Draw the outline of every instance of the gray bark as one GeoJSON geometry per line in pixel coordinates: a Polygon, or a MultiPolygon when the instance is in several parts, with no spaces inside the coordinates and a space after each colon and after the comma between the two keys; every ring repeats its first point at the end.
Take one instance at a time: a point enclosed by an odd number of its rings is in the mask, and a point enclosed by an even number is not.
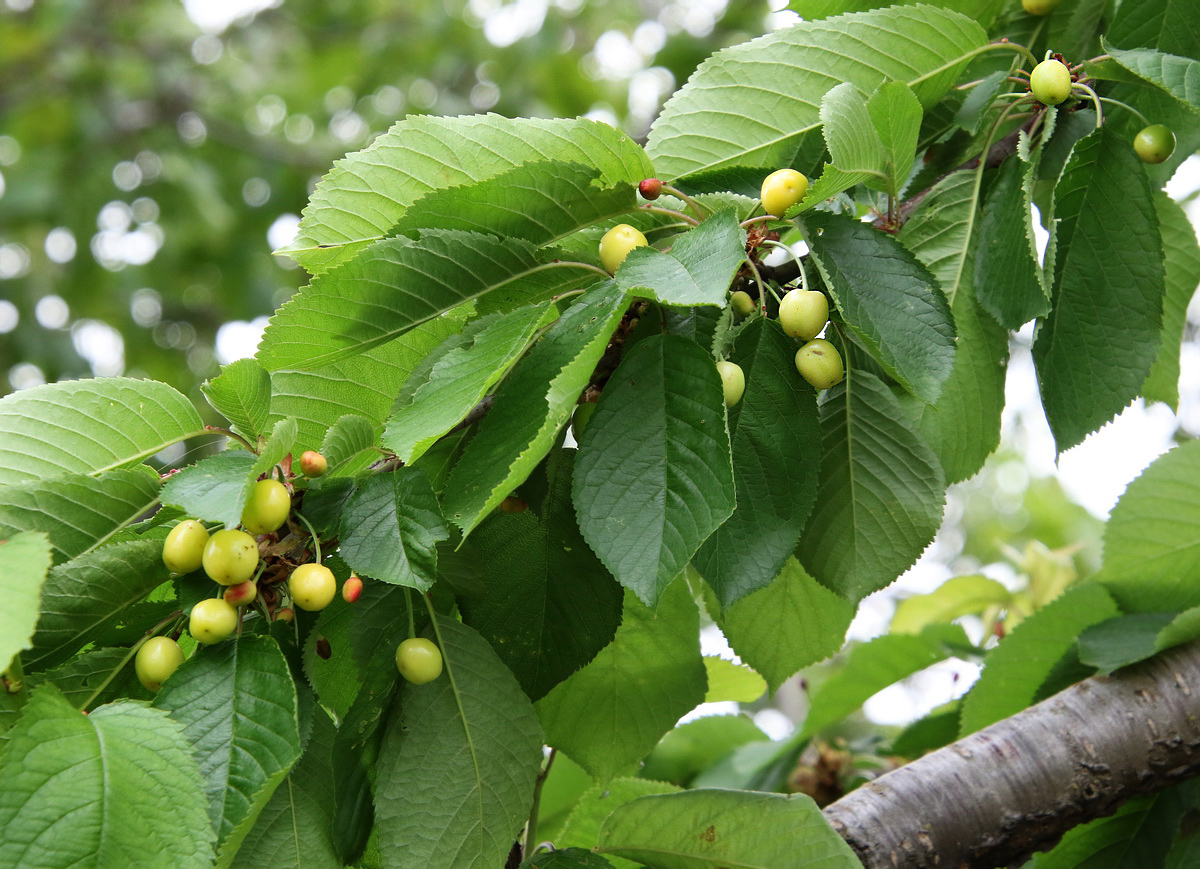
{"type": "Polygon", "coordinates": [[[849,793],[825,809],[826,818],[850,844],[866,867],[987,867],[1019,865],[1036,851],[1050,849],[1070,827],[1113,813],[1127,799],[1169,787],[1200,773],[1200,644],[1182,646],[1110,676],[1089,678],[1034,706],[915,761],[849,793]]]}

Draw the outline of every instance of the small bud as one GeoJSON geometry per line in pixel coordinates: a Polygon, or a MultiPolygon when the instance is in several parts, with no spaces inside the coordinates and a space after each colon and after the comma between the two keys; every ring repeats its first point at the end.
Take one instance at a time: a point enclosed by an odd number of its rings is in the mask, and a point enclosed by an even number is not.
{"type": "Polygon", "coordinates": [[[342,596],[347,603],[353,603],[358,600],[361,594],[363,586],[362,580],[356,575],[351,575],[344,583],[342,589],[342,596]]]}
{"type": "Polygon", "coordinates": [[[257,584],[251,580],[230,586],[225,589],[223,596],[226,602],[235,607],[242,607],[251,603],[257,598],[257,584]]]}
{"type": "Polygon", "coordinates": [[[644,199],[651,201],[658,199],[661,194],[663,185],[659,179],[655,178],[649,178],[642,180],[639,184],[639,192],[644,199]]]}
{"type": "Polygon", "coordinates": [[[303,475],[309,478],[316,478],[325,474],[328,469],[328,464],[327,460],[321,453],[311,450],[307,450],[302,455],[300,459],[300,468],[303,475]]]}

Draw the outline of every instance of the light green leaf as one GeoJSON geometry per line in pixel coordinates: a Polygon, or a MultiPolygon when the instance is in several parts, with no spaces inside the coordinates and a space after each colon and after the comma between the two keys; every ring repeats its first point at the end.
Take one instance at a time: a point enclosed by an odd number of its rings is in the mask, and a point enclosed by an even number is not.
{"type": "Polygon", "coordinates": [[[366,351],[387,342],[457,306],[500,290],[535,302],[596,278],[595,269],[569,263],[558,264],[551,253],[539,253],[528,241],[454,230],[425,230],[418,239],[402,237],[380,241],[348,263],[319,277],[292,297],[273,316],[260,343],[257,357],[267,370],[317,368],[366,351]]]}
{"type": "Polygon", "coordinates": [[[1161,239],[1149,181],[1127,141],[1105,128],[1077,144],[1056,189],[1055,218],[1058,224],[1052,313],[1038,325],[1033,350],[1044,407],[1059,453],[1073,446],[1111,419],[1136,397],[1154,362],[1161,329],[1164,276],[1161,239]],[[1112,219],[1113,202],[1120,202],[1120,220],[1112,219]]]}
{"type": "Polygon", "coordinates": [[[669,252],[661,252],[651,247],[636,247],[616,271],[618,285],[632,293],[675,306],[715,305],[723,307],[727,303],[729,286],[745,258],[746,235],[733,209],[725,209],[706,219],[698,226],[674,238],[669,252]]]}
{"type": "Polygon", "coordinates": [[[799,794],[787,795],[715,789],[697,789],[674,794],[643,797],[614,810],[601,830],[598,852],[635,860],[655,869],[713,869],[735,865],[741,869],[798,869],[818,866],[822,869],[857,869],[861,865],[846,841],[834,831],[810,796],[799,794]]]}
{"type": "Polygon", "coordinates": [[[728,411],[736,502],[734,513],[711,534],[696,553],[691,563],[713,589],[723,608],[768,584],[780,573],[796,546],[816,498],[819,463],[811,453],[798,461],[796,446],[820,443],[820,431],[814,390],[798,376],[794,363],[795,342],[784,335],[778,324],[760,317],[740,331],[730,360],[742,367],[746,380],[746,390],[740,402],[728,411]]]}
{"type": "Polygon", "coordinates": [[[402,856],[405,863],[425,869],[492,869],[503,864],[532,804],[534,783],[542,762],[542,733],[530,701],[487,642],[468,627],[451,618],[438,617],[438,634],[446,670],[437,680],[422,686],[406,685],[399,696],[380,752],[376,784],[376,820],[381,850],[402,856]]]}
{"type": "Polygon", "coordinates": [[[275,641],[268,636],[245,635],[216,645],[200,647],[167,681],[153,703],[184,726],[184,734],[200,764],[211,826],[217,833],[219,866],[228,866],[270,797],[301,754],[297,694],[288,664],[275,641]]]}
{"type": "Polygon", "coordinates": [[[582,438],[572,490],[582,535],[620,583],[653,607],[664,589],[679,575],[700,545],[734,510],[734,484],[723,392],[713,358],[695,342],[676,335],[646,337],[629,350],[610,380],[582,438]]]}
{"type": "Polygon", "coordinates": [[[357,604],[349,604],[339,595],[318,614],[316,624],[309,632],[303,647],[303,670],[321,705],[337,717],[339,721],[344,720],[364,683],[363,675],[353,653],[353,636],[360,629],[357,604]],[[317,651],[318,642],[326,644],[327,656],[323,657],[317,651]]]}
{"type": "MultiPolygon", "coordinates": [[[[285,370],[272,373],[272,418],[293,417],[297,419],[299,430],[296,448],[321,450],[332,429],[346,415],[360,415],[372,424],[372,444],[390,413],[394,399],[410,375],[430,352],[448,336],[460,330],[470,313],[470,306],[463,306],[405,333],[400,338],[356,356],[312,370],[285,370]]],[[[346,457],[346,464],[337,469],[340,474],[352,474],[366,465],[361,456],[357,461],[346,457]]]]}
{"type": "Polygon", "coordinates": [[[164,504],[178,507],[191,517],[221,523],[230,528],[238,526],[254,478],[255,456],[241,451],[228,451],[215,455],[206,457],[169,478],[162,489],[161,499],[164,504]]]}
{"type": "Polygon", "coordinates": [[[625,182],[634,185],[654,172],[642,149],[624,134],[606,123],[581,119],[569,120],[510,119],[493,115],[452,118],[413,116],[396,124],[368,148],[336,162],[332,171],[319,183],[305,210],[296,240],[283,251],[316,275],[350,258],[368,244],[386,234],[412,204],[430,191],[492,178],[520,164],[552,160],[598,167],[606,187],[625,182]]]}
{"type": "Polygon", "coordinates": [[[33,650],[23,657],[26,670],[46,669],[64,661],[96,636],[101,630],[122,620],[145,595],[168,579],[168,572],[161,558],[162,542],[154,540],[142,540],[115,544],[79,557],[52,569],[42,589],[42,614],[33,638],[33,650]]]}
{"type": "Polygon", "coordinates": [[[897,198],[909,177],[914,163],[923,113],[922,106],[910,87],[902,82],[886,82],[871,95],[867,106],[877,135],[882,147],[882,183],[876,184],[874,180],[868,180],[867,185],[897,198]]]}
{"type": "Polygon", "coordinates": [[[1148,401],[1163,401],[1177,411],[1178,405],[1178,381],[1180,373],[1180,347],[1186,322],[1187,307],[1200,283],[1200,246],[1197,242],[1196,231],[1181,206],[1164,193],[1156,191],[1154,200],[1163,241],[1166,294],[1163,300],[1163,314],[1161,339],[1157,356],[1142,388],[1142,393],[1148,401]]]}
{"type": "Polygon", "coordinates": [[[124,378],[107,378],[91,380],[65,381],[22,390],[0,398],[0,486],[69,473],[93,474],[139,463],[173,443],[205,433],[204,425],[189,400],[167,384],[124,378]]]}
{"type": "Polygon", "coordinates": [[[831,591],[811,577],[794,558],[789,558],[780,573],[771,584],[735,603],[717,621],[733,649],[742,659],[766,678],[772,692],[777,691],[784,681],[801,669],[834,654],[841,646],[855,611],[854,604],[831,591]]]}
{"type": "Polygon", "coordinates": [[[699,651],[699,617],[685,582],[678,581],[665,591],[656,611],[644,606],[632,592],[626,592],[623,619],[612,642],[589,663],[539,701],[536,707],[549,744],[563,751],[602,783],[622,773],[647,754],[678,719],[704,700],[707,676],[699,651]]]}
{"type": "Polygon", "coordinates": [[[344,864],[333,848],[333,807],[330,799],[334,786],[330,755],[335,729],[328,715],[319,706],[315,711],[314,727],[303,755],[271,797],[239,849],[231,866],[238,869],[340,869],[344,864]]]}
{"type": "Polygon", "coordinates": [[[1123,51],[1103,42],[1104,50],[1123,67],[1166,91],[1174,98],[1184,103],[1195,112],[1200,112],[1200,61],[1189,57],[1182,57],[1146,48],[1123,51]]]}
{"type": "Polygon", "coordinates": [[[918,634],[928,625],[939,623],[948,623],[961,616],[977,613],[990,606],[1008,604],[1013,596],[1001,583],[981,575],[952,577],[931,593],[908,597],[898,603],[891,625],[892,632],[899,634],[918,634]]]}
{"type": "Polygon", "coordinates": [[[704,703],[727,702],[753,703],[762,697],[767,690],[767,684],[763,677],[750,668],[719,657],[705,656],[703,660],[707,673],[708,687],[704,703]]]}
{"type": "MultiPolygon", "coordinates": [[[[1149,658],[1161,651],[1159,639],[1162,634],[1179,616],[1174,613],[1135,613],[1127,615],[1121,615],[1086,628],[1078,637],[1078,652],[1080,661],[1106,675],[1120,668],[1149,658]]],[[[1194,623],[1197,610],[1188,610],[1187,621],[1194,623]]]]}
{"type": "MultiPolygon", "coordinates": [[[[899,0],[891,5],[897,6],[906,5],[939,6],[959,12],[979,22],[984,26],[989,26],[999,13],[1008,9],[1011,4],[1006,0],[899,0]]],[[[879,0],[791,0],[787,8],[798,13],[805,20],[815,20],[851,12],[865,11],[877,7],[879,0]]]]}
{"type": "Polygon", "coordinates": [[[968,735],[1025,708],[1033,701],[1039,688],[1055,666],[1073,647],[1077,636],[1086,628],[1117,615],[1117,606],[1103,587],[1094,582],[1070,588],[1055,600],[1025,619],[986,656],[982,674],[964,700],[960,726],[960,737],[968,735]]]}
{"type": "Polygon", "coordinates": [[[1200,442],[1192,440],[1176,447],[1158,458],[1130,484],[1112,511],[1105,529],[1103,566],[1097,576],[1126,612],[1167,612],[1200,605],[1200,442]]]}
{"type": "Polygon", "coordinates": [[[790,165],[794,156],[816,134],[820,101],[834,83],[847,82],[863,93],[871,93],[882,83],[894,80],[908,83],[924,106],[933,106],[958,78],[968,53],[986,43],[986,33],[975,21],[953,12],[925,7],[886,9],[801,24],[716,52],[698,68],[686,84],[669,100],[651,130],[647,150],[661,178],[674,178],[734,166],[773,168],[790,165]]]}
{"type": "Polygon", "coordinates": [[[801,563],[816,579],[854,602],[887,585],[913,564],[932,540],[941,522],[945,493],[944,476],[932,451],[904,424],[904,414],[891,391],[867,371],[854,371],[844,385],[834,386],[822,406],[823,453],[817,502],[823,506],[810,517],[796,553],[801,563]]]}
{"type": "Polygon", "coordinates": [[[936,401],[953,367],[956,346],[954,322],[946,297],[924,265],[894,238],[848,216],[816,213],[805,218],[806,233],[815,259],[831,295],[848,328],[885,371],[926,403],[936,401]]]}
{"type": "Polygon", "coordinates": [[[448,478],[443,497],[443,513],[467,534],[528,476],[549,451],[559,430],[567,423],[578,398],[588,382],[626,308],[627,296],[614,283],[604,283],[581,296],[531,349],[506,378],[489,413],[448,478]]]}
{"type": "MultiPolygon", "coordinates": [[[[562,847],[594,848],[597,844],[602,824],[616,808],[640,797],[680,791],[677,786],[663,782],[637,778],[622,777],[603,784],[594,785],[582,795],[567,820],[557,841],[562,847]]],[[[613,856],[610,864],[617,869],[638,869],[638,864],[613,856]]]]}
{"type": "Polygon", "coordinates": [[[0,672],[6,670],[15,655],[30,647],[39,612],[43,584],[51,565],[51,549],[48,535],[42,532],[22,532],[0,540],[0,557],[5,567],[0,573],[0,596],[6,603],[0,610],[0,672]]]}
{"type": "Polygon", "coordinates": [[[960,285],[969,280],[971,263],[972,241],[976,218],[974,172],[960,171],[950,174],[935,185],[901,228],[899,236],[902,243],[917,256],[937,281],[949,301],[954,301],[960,285]]]}
{"type": "Polygon", "coordinates": [[[357,414],[345,414],[337,419],[326,433],[319,450],[326,458],[328,465],[327,473],[337,476],[350,472],[358,464],[355,460],[374,447],[376,434],[375,427],[371,420],[357,414]]]}
{"type": "Polygon", "coordinates": [[[347,502],[341,513],[341,532],[338,553],[354,571],[380,581],[411,587],[423,592],[430,589],[437,576],[437,542],[448,539],[449,533],[427,476],[417,468],[402,468],[392,472],[371,474],[347,502]]]}
{"type": "Polygon", "coordinates": [[[253,480],[271,471],[274,466],[281,462],[291,453],[298,434],[298,426],[296,420],[292,418],[285,418],[276,422],[267,441],[263,444],[252,468],[250,476],[253,480]]]}
{"type": "Polygon", "coordinates": [[[395,453],[401,461],[410,464],[463,419],[507,372],[520,357],[539,330],[557,315],[548,301],[516,309],[506,314],[494,314],[472,322],[461,336],[451,336],[456,345],[438,359],[416,386],[410,391],[404,404],[396,408],[387,423],[382,441],[383,446],[395,453]]]}
{"type": "Polygon", "coordinates": [[[919,634],[888,634],[851,647],[841,668],[815,691],[810,699],[809,711],[803,726],[802,738],[813,736],[825,728],[841,721],[877,692],[921,670],[954,655],[956,649],[970,645],[965,633],[959,625],[930,625],[919,634]]]}
{"type": "Polygon", "coordinates": [[[219,376],[204,383],[201,387],[210,405],[229,420],[234,430],[243,435],[254,445],[269,433],[268,422],[271,400],[270,377],[256,360],[248,358],[237,360],[223,367],[219,376]]]}
{"type": "Polygon", "coordinates": [[[211,867],[214,836],[205,816],[205,803],[199,772],[178,724],[161,712],[139,703],[123,702],[103,707],[85,717],[50,685],[35,691],[0,758],[0,830],[0,864],[7,866],[110,866],[158,868],[164,867],[211,867]]]}
{"type": "Polygon", "coordinates": [[[752,743],[769,742],[769,737],[745,714],[729,715],[707,715],[677,726],[666,734],[645,760],[640,775],[644,779],[686,784],[693,780],[696,775],[712,767],[739,747],[752,743]]]}

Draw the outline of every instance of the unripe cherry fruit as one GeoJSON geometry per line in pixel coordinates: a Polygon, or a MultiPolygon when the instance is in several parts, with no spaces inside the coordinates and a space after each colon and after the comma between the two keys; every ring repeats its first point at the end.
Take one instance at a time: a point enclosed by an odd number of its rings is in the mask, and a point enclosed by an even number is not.
{"type": "Polygon", "coordinates": [[[1049,106],[1059,105],[1070,96],[1072,84],[1071,74],[1066,65],[1056,59],[1048,59],[1039,63],[1033,70],[1030,77],[1030,86],[1034,97],[1043,104],[1049,106]]]}
{"type": "Polygon", "coordinates": [[[303,475],[309,478],[316,478],[324,475],[328,469],[328,462],[325,456],[318,451],[308,450],[303,452],[300,458],[300,468],[303,475]]]}
{"type": "Polygon", "coordinates": [[[437,646],[426,638],[409,638],[400,643],[396,652],[396,666],[401,675],[411,683],[419,685],[433,681],[441,674],[443,667],[443,657],[437,646]]]}
{"type": "Polygon", "coordinates": [[[787,168],[775,171],[766,177],[761,185],[760,196],[765,213],[777,217],[782,217],[790,207],[803,200],[809,188],[809,182],[806,176],[794,169],[787,168]]]}
{"type": "Polygon", "coordinates": [[[249,532],[256,535],[272,532],[284,524],[291,510],[291,499],[286,487],[275,479],[266,479],[255,482],[241,516],[241,524],[249,532]]]}
{"type": "Polygon", "coordinates": [[[1146,126],[1134,138],[1133,147],[1139,158],[1144,162],[1150,164],[1159,164],[1168,159],[1174,151],[1177,143],[1175,135],[1171,129],[1161,124],[1146,126]]]}
{"type": "Polygon", "coordinates": [[[1043,16],[1048,14],[1059,4],[1060,0],[1022,0],[1022,6],[1025,12],[1032,15],[1039,16],[1043,16]]]}
{"type": "Polygon", "coordinates": [[[755,309],[755,302],[747,292],[740,290],[731,294],[730,304],[735,314],[741,317],[746,317],[753,313],[755,309]]]}
{"type": "Polygon", "coordinates": [[[257,596],[257,585],[252,579],[237,584],[227,587],[222,596],[225,601],[235,607],[243,607],[253,602],[257,596]]]}
{"type": "Polygon", "coordinates": [[[342,597],[348,603],[355,603],[359,598],[363,588],[363,581],[356,575],[352,574],[345,582],[342,587],[342,597]]]}
{"type": "Polygon", "coordinates": [[[164,563],[172,573],[181,574],[189,573],[201,567],[204,549],[209,539],[209,533],[201,523],[193,518],[181,522],[170,531],[164,543],[162,556],[164,563]]]}
{"type": "Polygon", "coordinates": [[[138,650],[135,660],[135,672],[142,685],[150,691],[157,693],[166,679],[171,676],[184,659],[183,652],[174,640],[163,636],[149,638],[138,650]]]}
{"type": "Polygon", "coordinates": [[[337,584],[333,573],[325,566],[314,563],[308,563],[299,566],[293,571],[288,580],[289,592],[295,605],[307,611],[319,611],[328,606],[337,592],[337,584]]]}
{"type": "Polygon", "coordinates": [[[199,642],[205,644],[215,644],[229,637],[235,630],[237,623],[237,612],[234,607],[221,598],[210,598],[198,602],[192,609],[189,621],[189,633],[199,642]]]}
{"type": "Polygon", "coordinates": [[[644,199],[651,201],[658,199],[661,194],[663,186],[661,180],[654,178],[649,178],[642,180],[639,184],[639,192],[644,199]]]}
{"type": "Polygon", "coordinates": [[[257,542],[251,535],[242,530],[226,529],[217,532],[210,537],[204,549],[202,563],[206,574],[215,581],[223,585],[231,586],[249,580],[255,573],[258,565],[259,555],[257,542]]]}
{"type": "Polygon", "coordinates": [[[815,338],[827,325],[829,313],[828,300],[822,292],[798,289],[787,292],[780,302],[778,320],[785,334],[807,340],[815,338]]]}
{"type": "Polygon", "coordinates": [[[290,623],[294,620],[295,615],[293,610],[289,607],[283,607],[276,611],[273,617],[273,621],[278,621],[290,623]]]}
{"type": "Polygon", "coordinates": [[[716,363],[717,370],[721,377],[724,395],[724,400],[727,407],[733,407],[740,401],[745,389],[745,378],[744,373],[740,366],[735,363],[725,360],[721,360],[716,363]]]}
{"type": "Polygon", "coordinates": [[[843,361],[836,347],[830,342],[824,339],[816,339],[806,343],[796,352],[795,361],[797,369],[803,378],[816,389],[826,389],[841,381],[844,375],[843,361]]]}
{"type": "Polygon", "coordinates": [[[599,243],[599,254],[603,267],[611,274],[615,272],[634,248],[649,245],[645,235],[634,227],[627,224],[619,224],[606,232],[599,243]]]}

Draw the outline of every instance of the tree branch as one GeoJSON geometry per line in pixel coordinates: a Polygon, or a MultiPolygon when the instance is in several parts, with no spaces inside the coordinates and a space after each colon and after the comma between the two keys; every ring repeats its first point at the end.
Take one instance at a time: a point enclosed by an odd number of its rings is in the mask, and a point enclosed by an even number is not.
{"type": "Polygon", "coordinates": [[[1053,846],[1071,827],[1112,813],[1129,798],[1162,790],[1200,773],[1200,643],[1191,643],[1108,677],[1091,677],[1042,702],[862,786],[826,808],[826,818],[850,844],[865,867],[954,867],[1018,865],[1035,852],[1053,846]]]}

